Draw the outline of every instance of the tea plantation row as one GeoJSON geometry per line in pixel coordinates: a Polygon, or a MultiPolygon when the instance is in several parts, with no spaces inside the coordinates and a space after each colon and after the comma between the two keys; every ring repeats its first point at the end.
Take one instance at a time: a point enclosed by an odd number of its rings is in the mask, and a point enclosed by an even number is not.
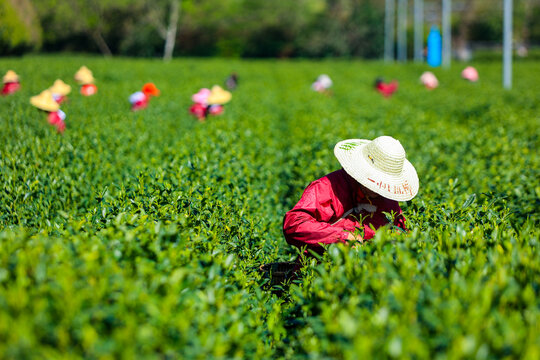
{"type": "Polygon", "coordinates": [[[527,61],[515,63],[514,90],[502,91],[499,63],[476,63],[481,79],[477,84],[467,83],[458,76],[463,66],[455,63],[450,70],[435,70],[442,85],[430,93],[417,82],[424,66],[350,61],[251,61],[208,59],[180,59],[167,63],[149,60],[45,56],[0,60],[0,72],[13,68],[21,77],[22,91],[0,100],[0,358],[314,358],[394,358],[445,359],[540,358],[539,136],[540,108],[539,63],[527,61]],[[382,229],[370,243],[357,249],[333,245],[318,264],[312,260],[303,270],[302,277],[279,294],[266,290],[257,268],[260,264],[295,259],[296,251],[285,243],[281,233],[282,219],[310,182],[339,167],[332,153],[335,142],[348,138],[372,138],[385,134],[400,139],[420,177],[420,195],[402,206],[411,232],[401,235],[382,229]],[[223,115],[201,124],[189,115],[190,96],[201,88],[219,84],[234,70],[239,74],[239,85],[223,115]],[[58,77],[75,87],[63,109],[67,114],[65,134],[59,135],[46,122],[45,116],[29,105],[28,99],[50,85],[58,77]],[[162,92],[145,111],[130,112],[127,97],[151,80],[162,92]],[[79,95],[71,77],[82,64],[93,70],[99,93],[87,99],[79,95]],[[371,88],[377,75],[401,81],[396,96],[385,100],[371,88]],[[311,82],[322,72],[334,79],[333,96],[327,97],[309,90],[311,82]]]}

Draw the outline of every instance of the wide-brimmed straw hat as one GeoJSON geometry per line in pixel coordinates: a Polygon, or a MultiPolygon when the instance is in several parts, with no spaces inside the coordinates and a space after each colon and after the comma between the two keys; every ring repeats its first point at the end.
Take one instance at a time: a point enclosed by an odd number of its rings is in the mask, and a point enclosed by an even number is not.
{"type": "Polygon", "coordinates": [[[43,91],[38,95],[31,97],[30,102],[31,104],[39,109],[49,112],[55,112],[59,110],[59,105],[54,99],[51,91],[47,89],[43,91]]]}
{"type": "Polygon", "coordinates": [[[3,83],[18,82],[19,80],[19,78],[17,74],[12,70],[8,70],[4,76],[3,77],[3,83]]]}
{"type": "Polygon", "coordinates": [[[224,89],[217,85],[214,85],[212,88],[210,93],[207,99],[207,103],[211,105],[221,105],[225,104],[231,100],[232,96],[232,94],[224,89]]]}
{"type": "Polygon", "coordinates": [[[53,94],[64,96],[68,95],[71,91],[71,86],[65,83],[61,80],[57,79],[49,89],[53,94]]]}
{"type": "Polygon", "coordinates": [[[75,73],[74,78],[79,84],[84,85],[89,84],[93,84],[95,80],[92,73],[86,66],[83,66],[75,73]]]}
{"type": "Polygon", "coordinates": [[[389,136],[381,136],[372,141],[363,139],[349,139],[337,143],[334,149],[334,153],[344,170],[360,184],[386,198],[397,201],[408,201],[415,197],[418,192],[419,182],[415,168],[406,158],[405,150],[399,141],[389,136]]]}

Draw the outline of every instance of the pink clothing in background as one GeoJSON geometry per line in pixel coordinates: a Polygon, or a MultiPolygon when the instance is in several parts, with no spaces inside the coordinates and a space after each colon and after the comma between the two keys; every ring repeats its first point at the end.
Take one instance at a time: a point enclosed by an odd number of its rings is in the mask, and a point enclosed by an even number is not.
{"type": "Polygon", "coordinates": [[[377,91],[383,95],[383,96],[388,97],[392,96],[394,92],[396,92],[398,88],[398,82],[395,80],[393,80],[389,83],[379,82],[376,86],[377,91]]]}
{"type": "Polygon", "coordinates": [[[12,94],[16,92],[20,89],[20,83],[18,82],[6,82],[8,83],[4,83],[1,93],[3,95],[8,95],[12,94]]]}
{"type": "Polygon", "coordinates": [[[463,78],[472,82],[475,82],[479,80],[479,77],[478,72],[475,68],[471,66],[467,66],[462,72],[461,74],[463,78]]]}
{"type": "Polygon", "coordinates": [[[362,192],[359,183],[342,169],[331,173],[311,183],[305,190],[299,202],[285,215],[283,229],[286,241],[290,244],[301,248],[305,246],[310,249],[322,254],[323,249],[319,244],[329,244],[339,242],[346,242],[349,232],[353,232],[357,228],[363,229],[364,233],[363,238],[367,240],[373,238],[376,229],[389,223],[383,212],[396,213],[394,224],[405,230],[405,221],[398,202],[381,197],[368,200],[362,192]],[[371,213],[363,209],[359,214],[352,214],[339,221],[340,217],[349,210],[359,205],[363,205],[367,208],[375,206],[376,210],[371,213]]]}

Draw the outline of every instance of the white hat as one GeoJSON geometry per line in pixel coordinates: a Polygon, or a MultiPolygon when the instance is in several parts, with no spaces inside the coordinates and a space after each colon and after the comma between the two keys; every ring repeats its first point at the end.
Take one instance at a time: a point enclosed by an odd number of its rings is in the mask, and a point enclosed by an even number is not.
{"type": "Polygon", "coordinates": [[[380,136],[372,141],[361,139],[349,139],[337,143],[334,149],[334,154],[346,172],[363,186],[386,198],[397,201],[408,201],[415,197],[419,188],[419,181],[415,168],[406,158],[406,152],[399,141],[389,136],[380,136]]]}
{"type": "Polygon", "coordinates": [[[142,101],[145,99],[146,99],[146,95],[141,91],[137,91],[129,96],[129,102],[132,104],[142,101]]]}
{"type": "Polygon", "coordinates": [[[471,66],[467,66],[462,72],[461,74],[463,78],[472,82],[474,82],[478,81],[479,77],[478,72],[475,68],[471,66]]]}
{"type": "Polygon", "coordinates": [[[317,79],[316,81],[326,89],[331,87],[333,83],[329,76],[326,74],[321,74],[317,79]]]}

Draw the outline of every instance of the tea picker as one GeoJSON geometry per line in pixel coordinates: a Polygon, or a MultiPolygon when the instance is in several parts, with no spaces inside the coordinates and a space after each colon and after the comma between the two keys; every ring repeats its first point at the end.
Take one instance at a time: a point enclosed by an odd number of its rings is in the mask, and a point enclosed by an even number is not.
{"type": "Polygon", "coordinates": [[[283,232],[288,243],[299,248],[309,250],[322,255],[324,250],[322,245],[337,243],[364,243],[375,235],[376,230],[390,223],[384,213],[394,214],[393,225],[405,231],[405,220],[398,202],[410,200],[416,196],[419,186],[418,176],[414,167],[406,158],[405,150],[399,141],[389,136],[382,136],[373,140],[355,139],[344,140],[336,144],[334,153],[342,168],[312,182],[305,190],[300,200],[284,217],[283,232]]]}
{"type": "Polygon", "coordinates": [[[420,82],[429,90],[432,90],[438,87],[439,83],[438,80],[435,75],[431,72],[427,71],[422,74],[420,78],[420,82]]]}
{"type": "Polygon", "coordinates": [[[43,91],[39,94],[30,98],[30,104],[42,111],[47,112],[47,117],[49,124],[55,127],[59,133],[63,133],[65,129],[65,122],[66,114],[60,109],[60,105],[54,100],[53,95],[51,91],[47,89],[43,91]]]}
{"type": "MultiPolygon", "coordinates": [[[[310,251],[320,255],[324,252],[323,245],[338,243],[362,244],[373,237],[377,229],[389,225],[405,231],[405,220],[398,202],[411,200],[418,193],[419,181],[415,168],[406,158],[405,150],[399,141],[389,136],[381,136],[371,141],[363,139],[352,139],[341,141],[334,146],[334,153],[342,168],[312,182],[306,189],[298,202],[284,217],[283,232],[288,243],[304,251],[304,255],[311,255],[310,251]],[[384,213],[394,214],[392,224],[384,213]]],[[[300,257],[294,262],[284,262],[261,265],[260,270],[269,280],[270,285],[282,284],[288,280],[293,279],[301,266],[300,257]]]]}
{"type": "Polygon", "coordinates": [[[1,93],[4,96],[12,94],[18,91],[20,88],[19,76],[12,70],[8,70],[6,74],[3,77],[3,87],[1,93]]]}
{"type": "Polygon", "coordinates": [[[190,108],[190,113],[196,117],[200,122],[204,122],[209,115],[218,115],[224,113],[224,105],[231,100],[232,96],[230,92],[225,90],[218,85],[214,85],[212,89],[202,88],[197,93],[192,96],[192,100],[194,103],[190,108]]]}
{"type": "Polygon", "coordinates": [[[326,74],[321,74],[311,86],[312,90],[326,95],[330,95],[332,94],[330,89],[333,84],[333,82],[330,77],[326,74]]]}
{"type": "Polygon", "coordinates": [[[234,72],[228,76],[225,81],[225,85],[227,88],[227,89],[232,91],[236,89],[238,85],[238,76],[236,72],[234,72]]]}
{"type": "Polygon", "coordinates": [[[462,72],[461,74],[462,78],[471,82],[476,82],[479,80],[479,76],[478,72],[475,68],[471,66],[467,66],[462,72]]]}
{"type": "Polygon", "coordinates": [[[95,80],[92,73],[86,66],[83,66],[75,73],[74,78],[77,82],[77,83],[81,85],[80,92],[83,96],[91,96],[97,93],[97,86],[94,84],[95,80]]]}
{"type": "Polygon", "coordinates": [[[398,87],[398,82],[395,80],[390,81],[392,82],[386,83],[385,83],[383,78],[379,77],[375,80],[374,84],[374,88],[381,94],[385,97],[390,97],[397,91],[398,87]]]}
{"type": "Polygon", "coordinates": [[[129,100],[131,106],[131,110],[134,111],[141,110],[147,107],[151,97],[158,96],[160,95],[160,90],[152,83],[147,83],[143,85],[141,90],[134,93],[130,95],[129,100]]]}

